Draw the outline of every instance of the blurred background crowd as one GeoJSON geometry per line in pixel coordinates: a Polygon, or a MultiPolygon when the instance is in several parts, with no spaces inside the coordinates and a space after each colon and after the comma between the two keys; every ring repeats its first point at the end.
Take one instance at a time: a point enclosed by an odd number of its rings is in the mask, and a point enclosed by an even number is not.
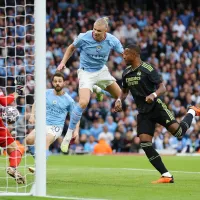
{"type": "MultiPolygon", "coordinates": [[[[54,73],[63,56],[67,46],[71,44],[78,34],[92,29],[94,21],[100,17],[105,16],[109,16],[109,32],[116,36],[120,40],[124,47],[128,44],[135,43],[139,45],[142,52],[141,56],[143,61],[147,61],[151,64],[161,73],[167,89],[166,94],[162,97],[167,106],[174,114],[177,120],[180,121],[187,111],[187,106],[191,104],[200,106],[200,1],[184,0],[129,0],[125,1],[115,0],[96,0],[92,1],[86,0],[47,0],[47,7],[46,28],[47,32],[46,57],[47,64],[46,67],[46,82],[47,88],[52,88],[51,80],[54,73]]],[[[21,113],[21,116],[17,123],[16,134],[18,139],[22,142],[25,135],[29,133],[33,128],[28,122],[32,104],[34,100],[33,96],[34,92],[34,30],[33,5],[24,6],[16,6],[16,13],[14,8],[10,7],[5,9],[0,8],[0,85],[2,90],[6,93],[10,93],[14,91],[14,77],[17,75],[26,75],[26,88],[25,95],[18,98],[16,102],[21,113]],[[5,19],[5,13],[10,16],[5,19]]],[[[103,152],[106,148],[110,152],[139,152],[140,146],[140,142],[136,132],[137,122],[136,120],[137,114],[136,106],[131,96],[128,96],[123,106],[124,111],[120,113],[113,112],[113,108],[114,100],[105,96],[103,102],[97,102],[96,96],[93,92],[89,105],[82,118],[81,122],[80,139],[70,146],[70,151],[78,153],[93,152],[96,144],[99,143],[99,147],[103,152]]],[[[153,142],[157,150],[166,150],[178,152],[200,152],[200,121],[198,117],[193,122],[185,137],[181,141],[170,135],[166,129],[159,125],[157,125],[153,142]]],[[[63,71],[66,78],[66,90],[72,98],[78,101],[78,87],[77,70],[79,67],[79,49],[73,55],[67,63],[67,68],[63,71]]],[[[122,73],[126,66],[120,55],[114,52],[111,52],[107,65],[120,86],[122,73]]],[[[52,153],[60,153],[60,138],[51,147],[52,153]]],[[[23,0],[16,1],[18,5],[23,5],[23,0]]],[[[7,4],[13,5],[13,0],[8,0],[7,4]]],[[[26,2],[33,3],[33,1],[26,0],[26,2]]],[[[68,124],[68,118],[65,123],[68,124]]],[[[66,124],[64,134],[67,128],[66,124]]]]}

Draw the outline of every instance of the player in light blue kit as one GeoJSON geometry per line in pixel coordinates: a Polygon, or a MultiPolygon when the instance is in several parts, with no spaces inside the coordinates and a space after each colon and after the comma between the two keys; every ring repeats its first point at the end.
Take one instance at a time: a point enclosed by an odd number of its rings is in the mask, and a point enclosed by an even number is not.
{"type": "Polygon", "coordinates": [[[102,93],[102,91],[100,88],[109,92],[114,98],[118,99],[120,96],[121,90],[116,81],[114,77],[112,77],[106,65],[110,52],[112,49],[121,54],[124,52],[123,48],[119,40],[114,36],[108,33],[107,34],[108,26],[108,17],[104,17],[97,20],[94,24],[93,30],[88,31],[85,33],[80,33],[77,39],[68,47],[62,60],[60,64],[57,69],[60,70],[64,68],[66,63],[76,49],[79,48],[80,50],[80,67],[78,71],[79,85],[79,104],[75,106],[72,115],[67,133],[61,145],[61,149],[64,153],[68,151],[68,146],[74,130],[83,113],[89,102],[91,93],[95,88],[95,92],[102,93]]]}
{"type": "MultiPolygon", "coordinates": [[[[56,72],[53,77],[52,83],[54,88],[55,89],[48,89],[46,92],[46,155],[48,158],[49,152],[49,147],[57,138],[61,136],[65,122],[66,117],[69,112],[71,116],[71,114],[73,109],[74,109],[75,103],[73,99],[63,90],[65,84],[64,81],[64,75],[60,72],[56,72]]],[[[26,144],[31,145],[33,145],[35,141],[35,130],[33,130],[26,138],[26,144]]],[[[33,105],[32,109],[32,113],[29,122],[32,124],[36,121],[34,116],[35,110],[33,105]]],[[[79,131],[79,123],[77,123],[74,133],[74,137],[78,137],[79,131]]],[[[35,169],[30,167],[29,170],[34,173],[35,169]]]]}

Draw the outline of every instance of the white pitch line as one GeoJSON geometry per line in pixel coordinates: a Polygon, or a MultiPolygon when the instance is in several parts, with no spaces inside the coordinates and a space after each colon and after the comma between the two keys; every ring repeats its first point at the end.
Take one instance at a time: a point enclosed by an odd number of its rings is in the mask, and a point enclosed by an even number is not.
{"type": "Polygon", "coordinates": [[[59,196],[44,196],[47,198],[53,198],[64,199],[77,200],[107,200],[109,199],[104,199],[90,198],[76,197],[71,197],[67,196],[69,197],[59,196]]]}
{"type": "MultiPolygon", "coordinates": [[[[77,167],[73,168],[64,168],[67,170],[78,170],[82,169],[95,170],[118,170],[133,171],[137,171],[152,172],[157,172],[157,171],[152,169],[148,169],[132,168],[98,168],[84,167],[80,168],[82,167],[78,168],[77,167]]],[[[172,172],[170,169],[170,172],[178,173],[189,174],[200,174],[200,172],[183,171],[176,171],[172,170],[172,172]]],[[[53,168],[50,168],[46,170],[49,171],[53,171],[58,169],[53,168]]]]}

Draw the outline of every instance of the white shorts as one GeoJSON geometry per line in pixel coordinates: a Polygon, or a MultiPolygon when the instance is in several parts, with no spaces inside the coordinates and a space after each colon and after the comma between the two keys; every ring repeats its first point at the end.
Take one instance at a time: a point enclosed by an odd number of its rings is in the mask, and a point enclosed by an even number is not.
{"type": "Polygon", "coordinates": [[[52,134],[54,136],[55,140],[62,135],[63,127],[54,125],[54,126],[47,125],[46,128],[46,136],[48,134],[52,134]]]}
{"type": "Polygon", "coordinates": [[[96,85],[97,85],[103,89],[104,89],[108,86],[112,84],[112,83],[116,81],[116,79],[112,76],[111,75],[106,65],[104,65],[104,66],[101,70],[94,72],[89,72],[82,70],[84,69],[80,69],[76,72],[78,73],[79,85],[79,89],[82,88],[87,88],[91,90],[93,93],[93,86],[96,85]]]}

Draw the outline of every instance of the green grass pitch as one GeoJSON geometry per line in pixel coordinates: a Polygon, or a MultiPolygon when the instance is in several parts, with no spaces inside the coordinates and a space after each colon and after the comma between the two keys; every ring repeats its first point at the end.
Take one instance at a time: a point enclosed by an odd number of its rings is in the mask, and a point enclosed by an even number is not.
{"type": "MultiPolygon", "coordinates": [[[[162,158],[167,167],[174,176],[175,180],[175,184],[151,184],[151,181],[158,179],[161,175],[155,171],[145,156],[94,156],[90,155],[82,156],[67,156],[61,155],[59,156],[50,156],[47,162],[47,194],[54,196],[61,196],[73,199],[96,199],[129,200],[190,200],[200,200],[200,157],[186,157],[166,156],[162,158]]],[[[0,174],[0,191],[7,184],[6,179],[4,181],[5,171],[2,169],[5,164],[5,160],[0,159],[0,165],[1,169],[0,174]]],[[[0,197],[1,200],[22,200],[29,199],[34,200],[49,199],[51,198],[21,197],[0,197]]],[[[9,179],[8,183],[11,188],[9,191],[16,192],[14,179],[9,179]]],[[[27,178],[28,185],[33,180],[34,176],[28,173],[27,178]]],[[[28,164],[33,163],[33,160],[30,156],[27,161],[28,164]]],[[[23,192],[26,188],[20,188],[19,191],[23,192]]],[[[31,188],[27,187],[27,191],[31,188]]]]}

